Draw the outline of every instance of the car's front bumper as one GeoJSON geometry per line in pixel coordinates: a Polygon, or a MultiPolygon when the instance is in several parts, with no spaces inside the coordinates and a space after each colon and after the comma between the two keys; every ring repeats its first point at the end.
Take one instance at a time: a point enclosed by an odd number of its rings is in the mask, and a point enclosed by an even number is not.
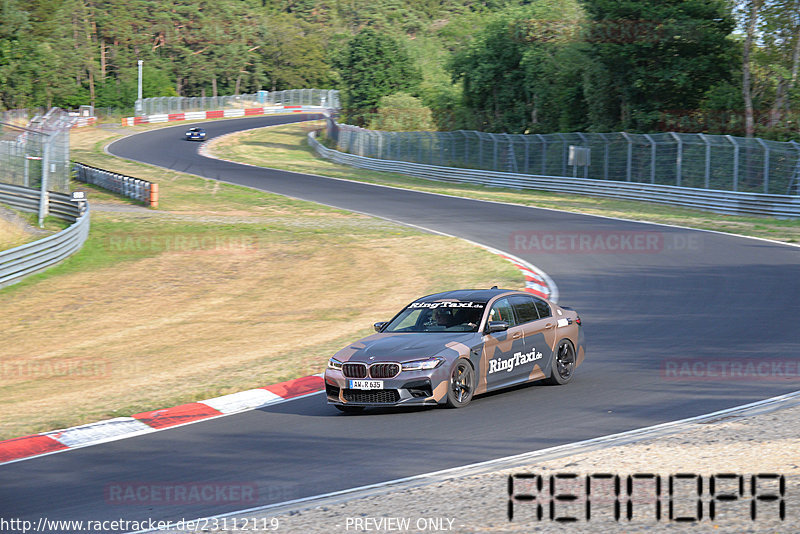
{"type": "Polygon", "coordinates": [[[384,406],[407,405],[435,405],[445,401],[448,375],[444,364],[435,369],[426,371],[404,371],[394,378],[381,380],[383,389],[371,390],[350,389],[349,384],[350,379],[344,376],[341,370],[327,369],[324,378],[328,404],[352,406],[384,406]]]}

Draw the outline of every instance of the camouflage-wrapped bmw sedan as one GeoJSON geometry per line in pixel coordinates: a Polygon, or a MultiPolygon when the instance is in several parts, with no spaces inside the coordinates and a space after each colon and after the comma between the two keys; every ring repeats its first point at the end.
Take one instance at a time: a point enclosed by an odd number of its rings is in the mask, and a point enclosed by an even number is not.
{"type": "Polygon", "coordinates": [[[325,384],[328,402],[345,411],[359,411],[366,407],[400,405],[429,405],[442,404],[452,407],[464,407],[478,394],[531,381],[543,380],[556,384],[567,384],[572,378],[576,368],[584,359],[586,349],[581,319],[575,311],[549,302],[525,292],[493,288],[480,290],[459,290],[425,296],[409,304],[390,321],[374,324],[377,333],[360,340],[339,351],[329,360],[325,376],[325,384]]]}

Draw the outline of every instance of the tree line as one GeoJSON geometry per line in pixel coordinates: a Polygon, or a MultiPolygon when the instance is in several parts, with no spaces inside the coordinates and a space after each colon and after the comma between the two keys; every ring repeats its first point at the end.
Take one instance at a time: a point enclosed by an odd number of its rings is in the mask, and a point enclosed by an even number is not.
{"type": "Polygon", "coordinates": [[[796,0],[738,0],[737,4],[726,0],[582,0],[539,3],[497,16],[482,30],[466,50],[456,53],[450,65],[454,77],[462,81],[464,103],[479,130],[540,133],[562,131],[688,131],[769,137],[776,139],[798,138],[798,64],[800,60],[800,2],[796,0]]]}
{"type": "Polygon", "coordinates": [[[562,131],[683,131],[755,135],[777,139],[799,138],[800,0],[498,0],[483,2],[466,0],[41,0],[0,0],[0,108],[92,105],[130,110],[136,97],[137,60],[144,60],[144,96],[206,96],[307,87],[342,89],[346,120],[358,125],[396,129],[469,129],[515,133],[544,133],[562,131]]]}

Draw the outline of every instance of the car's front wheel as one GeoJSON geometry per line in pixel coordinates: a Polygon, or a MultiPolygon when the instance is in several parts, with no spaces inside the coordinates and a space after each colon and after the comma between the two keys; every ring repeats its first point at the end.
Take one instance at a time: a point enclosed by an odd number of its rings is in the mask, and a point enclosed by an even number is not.
{"type": "Polygon", "coordinates": [[[564,385],[571,381],[574,374],[576,360],[574,347],[571,342],[565,339],[560,342],[551,366],[551,376],[544,382],[554,385],[564,385]]]}
{"type": "Polygon", "coordinates": [[[450,408],[460,408],[466,406],[471,400],[473,396],[475,388],[474,370],[470,364],[464,359],[459,359],[452,368],[449,384],[446,405],[450,408]]]}

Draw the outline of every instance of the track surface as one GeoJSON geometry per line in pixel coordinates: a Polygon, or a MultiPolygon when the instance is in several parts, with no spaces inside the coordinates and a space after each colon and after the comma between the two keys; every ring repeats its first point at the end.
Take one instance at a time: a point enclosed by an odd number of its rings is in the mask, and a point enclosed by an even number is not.
{"type": "MultiPolygon", "coordinates": [[[[670,381],[661,370],[668,360],[718,361],[741,357],[751,361],[796,361],[800,349],[799,249],[750,239],[508,205],[445,197],[234,164],[198,156],[196,144],[182,141],[184,125],[127,137],[109,147],[115,155],[299,198],[373,214],[464,237],[520,256],[545,270],[559,284],[561,303],[579,309],[586,329],[589,355],[572,383],[565,387],[530,386],[478,398],[465,410],[424,409],[348,417],[325,405],[322,395],[179,428],[0,467],[0,517],[32,519],[182,519],[226,512],[254,505],[274,503],[496,458],[707,413],[799,389],[797,380],[777,379],[710,381],[670,381]],[[250,504],[180,505],[110,505],[103,495],[108,485],[130,482],[182,483],[195,481],[256,483],[259,497],[250,504]],[[651,253],[532,253],[513,248],[510,235],[517,231],[602,233],[657,232],[665,247],[651,253]]],[[[211,122],[203,125],[211,137],[243,129],[302,120],[304,115],[211,122]]],[[[692,458],[686,457],[686,470],[692,471],[692,458]]]]}

